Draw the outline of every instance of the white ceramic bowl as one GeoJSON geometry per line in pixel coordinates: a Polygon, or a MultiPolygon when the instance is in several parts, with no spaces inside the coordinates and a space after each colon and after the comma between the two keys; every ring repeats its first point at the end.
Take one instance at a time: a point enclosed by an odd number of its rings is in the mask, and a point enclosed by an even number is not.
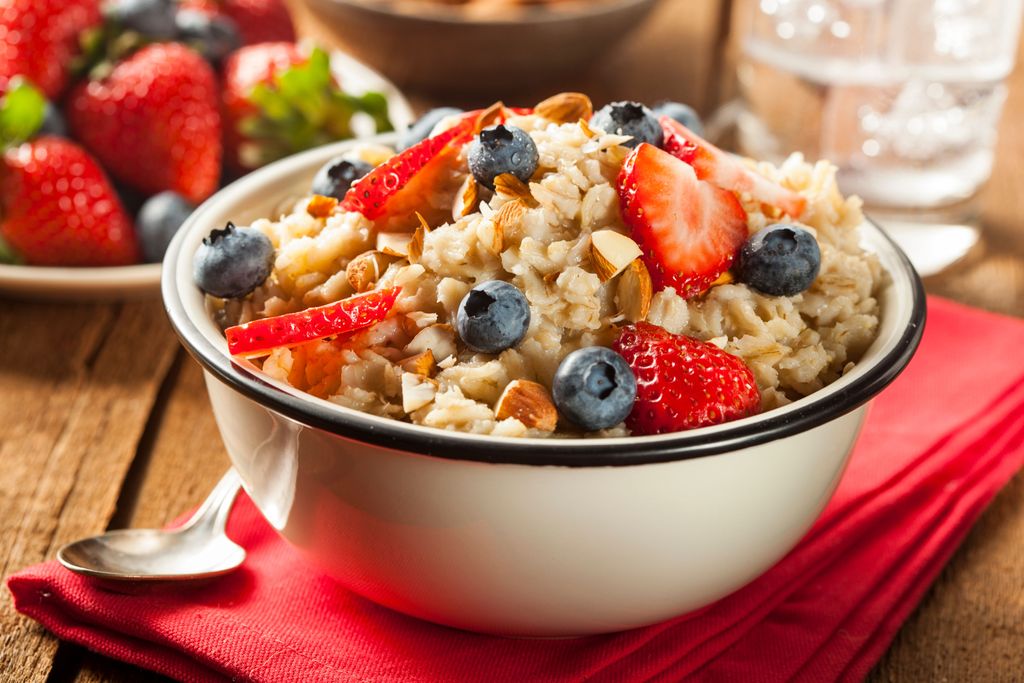
{"type": "Polygon", "coordinates": [[[199,208],[171,245],[164,264],[162,290],[169,316],[184,345],[204,368],[213,409],[229,455],[263,515],[296,549],[352,590],[376,602],[428,620],[475,631],[526,636],[560,636],[610,632],[652,623],[705,606],[751,581],[788,552],[812,524],[834,491],[862,423],[868,401],[903,369],[916,349],[923,329],[925,301],[920,281],[902,252],[873,223],[864,225],[864,244],[878,255],[893,279],[881,294],[882,318],[878,338],[855,369],[829,387],[783,408],[723,425],[670,435],[607,439],[512,439],[440,431],[368,415],[313,398],[260,374],[251,364],[233,362],[191,278],[191,257],[205,234],[230,219],[240,224],[269,213],[280,197],[304,190],[319,165],[352,143],[342,143],[277,162],[227,187],[199,208]]]}

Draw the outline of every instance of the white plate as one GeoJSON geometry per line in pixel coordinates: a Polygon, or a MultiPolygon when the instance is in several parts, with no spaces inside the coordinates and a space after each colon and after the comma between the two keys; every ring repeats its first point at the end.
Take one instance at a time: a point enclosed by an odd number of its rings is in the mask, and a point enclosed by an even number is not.
{"type": "MultiPolygon", "coordinates": [[[[158,295],[160,279],[160,263],[115,267],[88,268],[48,267],[0,264],[0,294],[25,298],[82,300],[89,299],[115,299],[136,298],[158,295]]],[[[346,91],[357,94],[369,91],[382,92],[388,100],[390,118],[397,131],[409,126],[413,119],[413,112],[407,100],[394,84],[366,65],[343,53],[333,52],[331,57],[333,70],[346,91]]],[[[358,135],[362,137],[372,133],[372,122],[357,120],[352,123],[358,135]]]]}

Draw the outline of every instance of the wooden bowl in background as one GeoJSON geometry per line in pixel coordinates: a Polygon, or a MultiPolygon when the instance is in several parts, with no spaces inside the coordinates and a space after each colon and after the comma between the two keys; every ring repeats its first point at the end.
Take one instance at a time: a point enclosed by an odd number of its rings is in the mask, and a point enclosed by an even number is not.
{"type": "Polygon", "coordinates": [[[482,19],[467,15],[463,9],[439,3],[416,3],[417,12],[408,12],[409,2],[398,8],[387,0],[305,0],[312,11],[352,54],[382,72],[400,86],[427,93],[504,96],[578,74],[602,58],[646,17],[658,0],[582,0],[554,4],[553,8],[527,7],[501,18],[482,19]]]}

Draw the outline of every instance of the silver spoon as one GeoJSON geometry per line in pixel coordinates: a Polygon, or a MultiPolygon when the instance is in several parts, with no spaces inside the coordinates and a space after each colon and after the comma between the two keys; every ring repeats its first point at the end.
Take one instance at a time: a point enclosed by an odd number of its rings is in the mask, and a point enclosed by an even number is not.
{"type": "Polygon", "coordinates": [[[232,505],[241,485],[241,481],[236,471],[232,468],[221,479],[201,506],[182,527],[171,530],[147,529],[127,529],[110,531],[104,534],[71,542],[58,550],[57,560],[71,571],[95,578],[122,581],[174,581],[203,579],[231,572],[243,563],[247,552],[226,536],[225,528],[232,505]]]}

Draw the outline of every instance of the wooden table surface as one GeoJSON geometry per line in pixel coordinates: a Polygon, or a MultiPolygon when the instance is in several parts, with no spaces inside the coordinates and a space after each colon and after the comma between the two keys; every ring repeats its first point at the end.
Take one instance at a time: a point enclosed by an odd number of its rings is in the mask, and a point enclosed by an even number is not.
{"type": "MultiPolygon", "coordinates": [[[[161,525],[202,499],[229,465],[210,411],[198,366],[180,349],[157,300],[114,303],[40,303],[0,299],[0,541],[0,577],[51,557],[63,542],[111,528],[161,525]]],[[[1024,475],[1018,475],[990,506],[869,678],[873,681],[1020,681],[1024,671],[1024,475]]],[[[718,0],[666,0],[639,32],[588,73],[557,89],[587,90],[597,102],[623,98],[688,100],[706,114],[731,93],[730,5],[718,0]]],[[[984,239],[967,258],[927,284],[930,291],[989,309],[1024,317],[1024,131],[1024,69],[1018,68],[1011,80],[994,175],[982,196],[984,239]]],[[[57,641],[34,622],[13,613],[8,596],[0,600],[0,681],[151,681],[155,676],[57,641]]],[[[330,40],[324,28],[293,0],[301,32],[330,40]]],[[[411,96],[419,107],[435,104],[427,94],[411,96]]]]}

